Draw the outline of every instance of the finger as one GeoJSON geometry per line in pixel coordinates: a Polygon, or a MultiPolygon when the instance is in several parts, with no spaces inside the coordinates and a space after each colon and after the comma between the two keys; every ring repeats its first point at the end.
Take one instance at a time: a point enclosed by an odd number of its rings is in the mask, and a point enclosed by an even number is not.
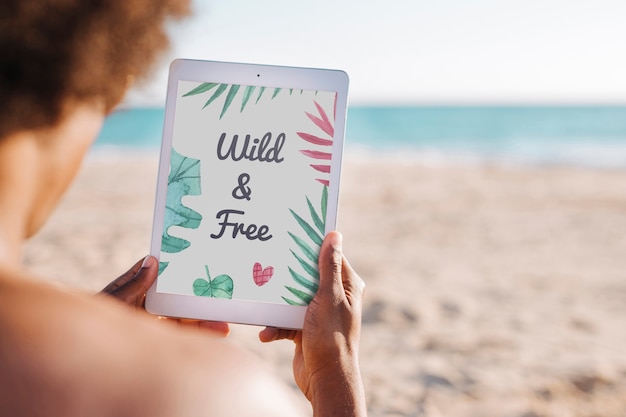
{"type": "Polygon", "coordinates": [[[125,285],[128,282],[136,275],[145,261],[145,257],[135,263],[130,269],[113,281],[106,286],[101,292],[107,293],[111,293],[118,288],[125,285]]]}
{"type": "Polygon", "coordinates": [[[266,327],[259,332],[259,338],[261,342],[265,343],[283,339],[294,340],[296,337],[299,331],[295,330],[281,329],[273,327],[266,327]]]}
{"type": "Polygon", "coordinates": [[[166,320],[170,322],[176,323],[182,327],[191,328],[197,328],[206,331],[211,332],[213,336],[224,337],[228,336],[230,333],[230,328],[228,323],[224,322],[189,319],[178,319],[172,318],[160,317],[161,320],[166,320]]]}
{"type": "Polygon", "coordinates": [[[224,322],[203,321],[199,321],[198,326],[199,328],[211,331],[217,335],[221,337],[227,337],[230,333],[230,327],[228,323],[224,322]]]}
{"type": "Polygon", "coordinates": [[[134,288],[138,294],[145,294],[156,280],[158,273],[158,263],[155,257],[148,255],[144,260],[140,268],[134,276],[132,277],[127,286],[134,287],[134,288]]]}
{"type": "Polygon", "coordinates": [[[338,232],[333,231],[326,236],[321,247],[319,260],[320,278],[318,293],[320,296],[331,297],[339,296],[343,293],[342,282],[342,264],[343,260],[342,249],[342,235],[338,232]]]}
{"type": "Polygon", "coordinates": [[[126,274],[116,280],[113,284],[118,284],[123,281],[123,284],[112,288],[114,289],[105,288],[104,292],[114,296],[119,299],[129,304],[141,306],[144,301],[144,296],[156,279],[158,272],[157,259],[151,256],[147,256],[142,263],[140,267],[137,271],[130,279],[126,279],[126,274]]]}

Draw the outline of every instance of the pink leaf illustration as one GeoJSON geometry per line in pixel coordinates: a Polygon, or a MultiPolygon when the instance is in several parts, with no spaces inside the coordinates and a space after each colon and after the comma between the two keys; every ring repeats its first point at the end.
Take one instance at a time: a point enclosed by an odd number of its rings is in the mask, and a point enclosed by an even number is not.
{"type": "Polygon", "coordinates": [[[332,156],[332,154],[330,153],[318,151],[308,150],[300,150],[301,153],[312,158],[316,159],[327,160],[331,160],[332,156]]]}
{"type": "Polygon", "coordinates": [[[310,166],[316,170],[320,172],[326,173],[330,173],[330,165],[321,165],[311,164],[310,166]]]}
{"type": "Polygon", "coordinates": [[[306,112],[305,113],[313,123],[321,129],[330,136],[334,136],[334,129],[328,117],[320,105],[314,100],[314,103],[321,117],[321,118],[318,117],[306,112]]]}
{"type": "MultiPolygon", "coordinates": [[[[313,102],[319,115],[319,117],[305,111],[306,116],[330,138],[324,138],[314,134],[302,132],[296,132],[300,138],[313,145],[325,147],[321,149],[328,149],[329,153],[321,150],[307,149],[299,150],[303,155],[316,160],[332,160],[332,154],[329,147],[333,147],[334,129],[333,124],[335,116],[337,96],[335,94],[333,106],[333,120],[332,122],[320,104],[313,100],[313,102]]],[[[315,170],[324,174],[329,174],[331,169],[330,165],[324,164],[311,164],[310,166],[315,170]]],[[[326,186],[329,186],[329,180],[322,178],[316,178],[316,180],[326,186]]]]}
{"type": "Polygon", "coordinates": [[[297,132],[297,135],[306,141],[313,144],[318,145],[328,146],[332,145],[332,140],[324,139],[307,133],[301,132],[297,132]]]}
{"type": "Polygon", "coordinates": [[[334,136],[334,130],[333,126],[328,117],[321,106],[315,101],[314,102],[314,103],[323,121],[326,128],[326,129],[323,128],[324,132],[328,134],[330,136],[334,136]]]}

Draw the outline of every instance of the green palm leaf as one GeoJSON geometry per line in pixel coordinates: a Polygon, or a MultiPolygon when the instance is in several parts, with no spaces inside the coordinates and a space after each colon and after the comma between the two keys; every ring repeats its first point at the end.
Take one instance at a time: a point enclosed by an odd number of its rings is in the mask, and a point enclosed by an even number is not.
{"type": "Polygon", "coordinates": [[[255,104],[258,103],[258,102],[263,94],[266,88],[267,87],[261,87],[255,103],[255,104]]]}
{"type": "Polygon", "coordinates": [[[244,91],[240,112],[244,112],[243,111],[250,98],[256,87],[254,86],[247,86],[244,91]]]}
{"type": "Polygon", "coordinates": [[[311,262],[317,263],[319,258],[319,254],[308,246],[305,241],[290,232],[287,232],[304,254],[311,262]]]}
{"type": "Polygon", "coordinates": [[[316,232],[312,226],[311,226],[297,214],[293,210],[289,209],[291,213],[303,230],[311,240],[319,246],[323,245],[322,244],[323,238],[316,232]]]}
{"type": "MultiPolygon", "coordinates": [[[[299,250],[304,256],[304,258],[294,251],[290,249],[290,251],[305,274],[298,273],[294,268],[287,267],[294,282],[304,289],[314,294],[316,293],[319,286],[319,272],[318,268],[319,258],[319,251],[323,241],[322,237],[325,232],[326,207],[328,198],[328,187],[323,185],[321,196],[321,217],[307,196],[305,196],[311,221],[308,221],[291,209],[289,211],[308,238],[310,242],[302,238],[291,232],[287,232],[297,246],[299,250]]],[[[291,294],[296,296],[296,300],[286,297],[282,297],[287,304],[298,305],[308,304],[311,300],[313,296],[307,293],[292,287],[284,286],[291,294]]]]}
{"type": "Polygon", "coordinates": [[[220,84],[216,83],[211,83],[205,82],[201,84],[183,95],[183,97],[185,97],[200,94],[206,92],[210,90],[216,86],[220,84]]]}
{"type": "Polygon", "coordinates": [[[301,306],[305,306],[306,304],[302,302],[300,302],[294,301],[283,296],[280,297],[288,304],[291,305],[301,306]]]}
{"type": "Polygon", "coordinates": [[[308,197],[306,199],[312,219],[320,233],[324,234],[325,232],[325,223],[318,215],[308,197]]]}
{"type": "Polygon", "coordinates": [[[226,98],[222,111],[219,118],[221,119],[231,104],[238,91],[240,87],[239,85],[236,85],[232,84],[226,98]]]}
{"type": "Polygon", "coordinates": [[[316,267],[312,266],[299,256],[292,250],[290,250],[290,251],[296,259],[300,265],[305,271],[310,276],[314,279],[318,281],[319,281],[319,272],[316,267]]]}
{"type": "Polygon", "coordinates": [[[322,192],[321,208],[322,214],[322,218],[325,219],[327,218],[327,211],[328,191],[328,186],[324,186],[322,192]]]}
{"type": "Polygon", "coordinates": [[[228,84],[220,84],[216,91],[213,94],[207,101],[203,107],[204,108],[205,108],[209,105],[216,99],[223,94],[226,89],[228,88],[228,84]]]}
{"type": "Polygon", "coordinates": [[[307,289],[313,293],[317,292],[319,286],[318,282],[313,282],[307,279],[292,269],[292,268],[288,267],[288,269],[291,275],[295,282],[296,282],[307,289]]]}
{"type": "MultiPolygon", "coordinates": [[[[230,85],[220,116],[220,120],[222,118],[231,105],[237,94],[240,89],[241,85],[221,83],[215,83],[203,82],[189,91],[183,94],[182,97],[192,96],[205,93],[215,89],[210,97],[205,103],[202,108],[204,109],[224,94],[230,85]]],[[[240,110],[240,112],[243,112],[249,102],[252,95],[256,89],[256,86],[247,86],[244,90],[240,110]]],[[[259,102],[267,87],[260,87],[255,101],[255,105],[259,102]]],[[[271,99],[273,99],[284,89],[276,87],[273,91],[271,99]]],[[[289,89],[289,95],[293,95],[293,89],[289,89]]],[[[303,94],[304,90],[300,90],[300,94],[303,94]]]]}
{"type": "Polygon", "coordinates": [[[313,295],[304,292],[292,287],[286,286],[285,288],[289,291],[294,295],[303,301],[304,304],[308,304],[312,301],[313,297],[313,295]]]}

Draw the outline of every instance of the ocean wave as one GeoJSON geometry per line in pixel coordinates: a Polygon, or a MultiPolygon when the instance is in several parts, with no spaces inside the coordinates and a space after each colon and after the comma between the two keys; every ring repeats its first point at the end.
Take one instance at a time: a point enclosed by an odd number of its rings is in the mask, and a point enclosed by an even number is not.
{"type": "Polygon", "coordinates": [[[559,166],[573,166],[603,169],[626,169],[626,138],[622,141],[613,141],[609,144],[596,141],[588,141],[539,143],[521,140],[506,145],[500,144],[492,147],[478,146],[469,142],[465,147],[459,145],[440,147],[432,145],[414,146],[401,145],[397,146],[374,147],[353,142],[347,145],[343,155],[347,157],[390,157],[398,160],[417,161],[422,164],[431,165],[462,164],[488,164],[559,166]]]}

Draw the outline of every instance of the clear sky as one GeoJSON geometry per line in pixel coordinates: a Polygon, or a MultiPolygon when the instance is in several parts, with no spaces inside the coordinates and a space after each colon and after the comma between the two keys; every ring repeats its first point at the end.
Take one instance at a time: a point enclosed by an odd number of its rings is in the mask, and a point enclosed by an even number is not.
{"type": "Polygon", "coordinates": [[[174,57],[344,69],[351,76],[350,99],[352,104],[381,103],[552,103],[611,102],[626,103],[626,0],[321,0],[311,1],[287,0],[194,0],[195,15],[172,29],[173,47],[152,79],[142,88],[132,92],[128,102],[162,105],[165,96],[167,64],[174,57]]]}

